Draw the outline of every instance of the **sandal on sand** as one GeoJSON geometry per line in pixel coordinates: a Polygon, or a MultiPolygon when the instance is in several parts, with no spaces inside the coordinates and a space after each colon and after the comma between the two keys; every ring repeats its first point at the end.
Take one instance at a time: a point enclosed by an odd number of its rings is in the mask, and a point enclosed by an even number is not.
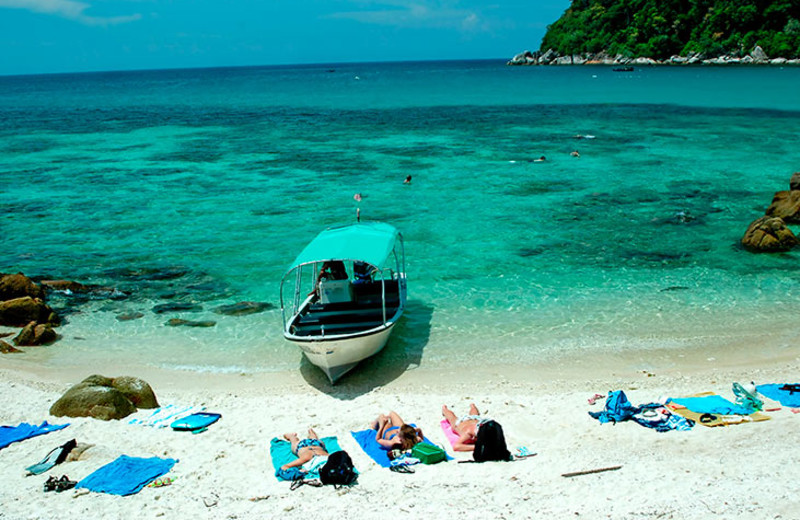
{"type": "Polygon", "coordinates": [[[398,473],[412,474],[416,472],[415,471],[414,469],[407,465],[394,465],[389,468],[391,472],[392,471],[398,473]]]}
{"type": "Polygon", "coordinates": [[[62,492],[71,489],[75,487],[78,481],[71,481],[66,475],[62,475],[62,477],[56,481],[55,486],[55,492],[62,492]]]}
{"type": "Polygon", "coordinates": [[[164,477],[160,478],[157,478],[149,483],[147,487],[157,488],[171,485],[175,480],[173,477],[164,477]]]}
{"type": "Polygon", "coordinates": [[[308,485],[314,487],[320,487],[323,485],[321,481],[315,479],[311,480],[307,480],[302,478],[293,480],[289,490],[293,491],[304,485],[308,485]]]}
{"type": "Polygon", "coordinates": [[[56,490],[56,485],[58,481],[58,478],[54,476],[50,476],[44,484],[43,489],[44,492],[52,491],[56,490]]]}

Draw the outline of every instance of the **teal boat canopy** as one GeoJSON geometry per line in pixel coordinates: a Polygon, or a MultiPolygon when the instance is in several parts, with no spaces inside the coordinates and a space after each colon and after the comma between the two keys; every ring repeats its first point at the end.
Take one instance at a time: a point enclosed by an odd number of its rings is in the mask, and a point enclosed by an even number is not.
{"type": "Polygon", "coordinates": [[[328,229],[322,232],[311,242],[307,245],[290,266],[287,272],[305,264],[335,260],[359,260],[381,268],[394,249],[396,241],[400,235],[396,228],[388,224],[379,222],[369,222],[351,225],[344,227],[328,229]]]}

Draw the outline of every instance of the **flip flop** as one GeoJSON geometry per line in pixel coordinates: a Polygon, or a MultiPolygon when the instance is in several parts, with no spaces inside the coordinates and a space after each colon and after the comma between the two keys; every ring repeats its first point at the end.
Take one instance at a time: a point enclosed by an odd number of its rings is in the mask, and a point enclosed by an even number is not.
{"type": "Polygon", "coordinates": [[[416,472],[415,471],[414,469],[407,465],[394,465],[389,468],[391,472],[392,471],[398,473],[412,474],[416,472]]]}
{"type": "Polygon", "coordinates": [[[25,468],[28,473],[27,475],[37,475],[47,471],[56,465],[62,463],[77,444],[74,438],[63,445],[56,448],[49,452],[43,460],[36,464],[25,468]]]}

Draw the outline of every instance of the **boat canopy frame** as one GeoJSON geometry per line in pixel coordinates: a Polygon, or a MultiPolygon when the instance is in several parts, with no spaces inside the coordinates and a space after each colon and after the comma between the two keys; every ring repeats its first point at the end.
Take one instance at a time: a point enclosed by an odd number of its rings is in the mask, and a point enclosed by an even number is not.
{"type": "Polygon", "coordinates": [[[372,274],[382,282],[382,296],[384,311],[384,323],[386,322],[385,301],[385,285],[387,270],[390,280],[397,279],[401,293],[401,301],[405,300],[405,257],[403,236],[394,226],[379,222],[361,223],[326,229],[307,245],[286,271],[282,279],[280,289],[280,301],[283,321],[285,330],[287,321],[284,299],[284,285],[294,272],[294,296],[292,300],[290,317],[294,316],[311,296],[303,297],[303,280],[305,268],[311,266],[308,286],[315,287],[318,275],[318,267],[326,262],[337,261],[369,264],[372,274]]]}

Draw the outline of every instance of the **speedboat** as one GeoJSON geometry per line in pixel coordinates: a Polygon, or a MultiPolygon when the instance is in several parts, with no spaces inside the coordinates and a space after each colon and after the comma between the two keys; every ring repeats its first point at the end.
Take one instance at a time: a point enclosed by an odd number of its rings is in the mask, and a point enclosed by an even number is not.
{"type": "Polygon", "coordinates": [[[403,237],[396,228],[386,223],[374,222],[358,223],[323,231],[303,249],[285,273],[281,282],[280,297],[285,338],[299,347],[310,362],[324,371],[333,384],[361,361],[379,352],[386,344],[393,328],[404,311],[407,294],[403,237]]]}

